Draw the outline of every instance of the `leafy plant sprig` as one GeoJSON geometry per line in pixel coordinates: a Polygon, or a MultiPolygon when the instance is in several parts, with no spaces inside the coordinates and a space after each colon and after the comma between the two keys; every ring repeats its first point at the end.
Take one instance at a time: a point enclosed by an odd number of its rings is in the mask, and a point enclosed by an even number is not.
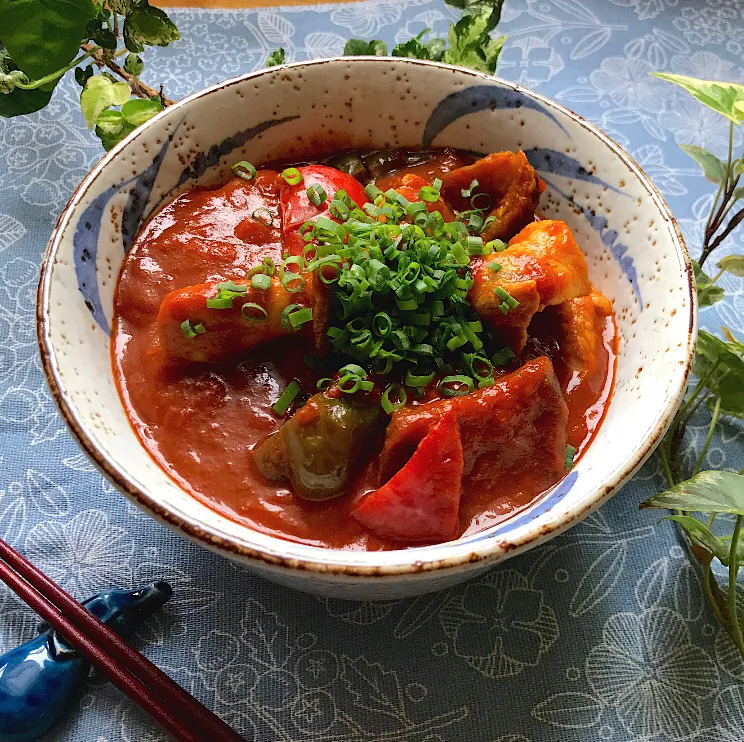
{"type": "MultiPolygon", "coordinates": [[[[180,37],[177,27],[164,11],[151,5],[145,0],[0,0],[0,116],[9,117],[32,113],[47,105],[59,80],[71,71],[82,88],[81,107],[88,127],[94,130],[106,150],[110,149],[137,127],[174,101],[165,97],[161,85],[159,92],[138,79],[145,67],[141,54],[147,46],[166,46],[180,37]],[[115,61],[124,55],[123,65],[115,61]]],[[[436,38],[423,42],[430,29],[393,48],[392,56],[442,61],[493,73],[506,37],[491,38],[491,33],[499,22],[504,0],[445,0],[446,4],[462,10],[462,17],[450,26],[447,40],[436,38]]],[[[345,46],[344,55],[388,55],[385,41],[351,39],[345,46]]],[[[281,48],[268,54],[267,67],[285,63],[285,51],[281,48]]]]}
{"type": "MultiPolygon", "coordinates": [[[[689,538],[691,554],[703,569],[703,589],[717,619],[726,630],[744,660],[744,606],[737,604],[737,578],[744,559],[744,471],[701,471],[721,416],[744,419],[744,344],[724,327],[722,339],[701,329],[693,369],[696,379],[657,450],[669,488],[645,502],[640,507],[674,510],[667,518],[679,524],[689,538]],[[710,411],[710,419],[705,440],[691,468],[685,466],[681,451],[687,429],[694,415],[703,408],[710,411]],[[728,571],[727,585],[722,589],[713,572],[714,559],[719,561],[728,571]],[[730,533],[719,533],[725,526],[719,517],[723,514],[736,516],[730,533]]],[[[716,283],[725,272],[744,278],[744,255],[727,255],[718,262],[716,274],[711,277],[702,270],[707,259],[744,220],[744,207],[736,209],[736,205],[744,199],[744,189],[738,185],[744,169],[744,157],[734,158],[734,128],[744,122],[744,86],[733,83],[701,80],[665,73],[654,73],[660,78],[679,85],[699,101],[730,121],[728,151],[725,162],[700,146],[681,145],[681,149],[700,165],[706,178],[719,187],[704,229],[702,250],[698,261],[693,261],[700,307],[710,306],[724,298],[724,288],[716,283]]]]}
{"type": "Polygon", "coordinates": [[[74,70],[75,79],[82,86],[81,107],[89,128],[94,130],[107,150],[139,125],[171,103],[164,95],[141,82],[139,76],[145,67],[141,54],[147,46],[165,46],[179,38],[178,29],[163,10],[149,5],[148,0],[47,0],[0,0],[0,111],[0,116],[8,117],[32,113],[47,105],[58,82],[66,74],[74,70]],[[123,56],[123,66],[115,61],[123,56]]]}

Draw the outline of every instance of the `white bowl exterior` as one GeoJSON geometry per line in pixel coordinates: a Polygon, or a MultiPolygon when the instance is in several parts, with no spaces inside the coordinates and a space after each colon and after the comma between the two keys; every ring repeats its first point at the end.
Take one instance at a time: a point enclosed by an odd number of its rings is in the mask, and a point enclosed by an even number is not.
{"type": "Polygon", "coordinates": [[[408,60],[368,59],[327,60],[275,68],[230,81],[185,100],[137,131],[98,164],[73,196],[54,234],[40,289],[40,341],[56,399],[84,446],[130,497],[189,536],[287,585],[339,597],[390,598],[446,587],[555,534],[589,512],[628,478],[650,453],[676,407],[685,384],[694,344],[694,298],[690,290],[690,266],[676,226],[661,198],[627,156],[604,136],[558,105],[508,83],[464,70],[408,60]],[[614,397],[596,439],[566,480],[532,509],[487,532],[446,544],[381,553],[326,550],[269,537],[237,524],[196,501],[173,482],[147,454],[127,421],[113,379],[106,323],[111,324],[116,279],[124,253],[127,225],[139,226],[154,208],[195,184],[215,184],[228,179],[231,163],[245,158],[258,165],[273,159],[293,159],[323,148],[419,146],[432,144],[480,151],[525,150],[549,186],[541,201],[541,214],[568,222],[587,258],[592,283],[613,301],[621,341],[614,397]]]}

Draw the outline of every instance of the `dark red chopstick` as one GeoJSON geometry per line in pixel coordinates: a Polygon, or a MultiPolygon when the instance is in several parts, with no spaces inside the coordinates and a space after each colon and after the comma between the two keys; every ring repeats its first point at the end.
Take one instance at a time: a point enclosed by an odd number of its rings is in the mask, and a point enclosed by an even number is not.
{"type": "Polygon", "coordinates": [[[143,708],[165,729],[178,740],[185,742],[244,742],[243,738],[99,620],[0,538],[0,578],[34,610],[78,650],[115,685],[143,708]]]}

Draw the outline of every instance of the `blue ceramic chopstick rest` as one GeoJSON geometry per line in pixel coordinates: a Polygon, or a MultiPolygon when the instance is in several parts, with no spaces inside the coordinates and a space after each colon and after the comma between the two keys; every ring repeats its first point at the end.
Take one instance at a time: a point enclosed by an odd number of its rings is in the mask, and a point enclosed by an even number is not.
{"type": "MultiPolygon", "coordinates": [[[[47,629],[36,638],[12,650],[0,658],[0,742],[29,742],[42,736],[70,710],[80,694],[90,673],[90,663],[53,630],[47,629]]],[[[174,592],[168,583],[159,581],[137,590],[113,590],[100,593],[82,603],[88,610],[121,636],[128,636],[151,615],[168,601],[174,592]]]]}

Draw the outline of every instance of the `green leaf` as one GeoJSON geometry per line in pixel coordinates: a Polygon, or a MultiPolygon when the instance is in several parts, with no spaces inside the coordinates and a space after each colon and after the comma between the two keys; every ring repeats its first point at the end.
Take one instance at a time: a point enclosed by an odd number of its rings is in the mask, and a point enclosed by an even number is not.
{"type": "Polygon", "coordinates": [[[100,114],[109,107],[117,105],[122,105],[128,101],[131,95],[130,87],[124,82],[114,82],[108,77],[104,75],[95,75],[87,80],[85,87],[81,93],[81,108],[89,129],[93,129],[100,114]]]}
{"type": "Polygon", "coordinates": [[[730,552],[730,547],[726,544],[724,540],[718,537],[708,528],[707,524],[692,516],[682,515],[672,515],[663,517],[662,520],[670,520],[679,523],[688,534],[699,542],[704,546],[716,557],[723,563],[727,565],[730,552]]]}
{"type": "Polygon", "coordinates": [[[693,159],[702,169],[707,179],[714,183],[719,184],[723,182],[726,178],[726,164],[713,154],[701,147],[693,145],[682,144],[678,146],[693,159]]]}
{"type": "Polygon", "coordinates": [[[163,110],[162,104],[159,100],[147,99],[131,99],[122,105],[121,113],[128,123],[135,127],[139,126],[163,110]]]}
{"type": "Polygon", "coordinates": [[[285,63],[286,56],[284,48],[280,47],[279,49],[273,51],[269,54],[267,58],[266,65],[268,67],[280,65],[285,63]]]}
{"type": "Polygon", "coordinates": [[[429,48],[420,42],[418,37],[410,39],[406,42],[398,44],[393,48],[391,55],[395,57],[400,57],[426,60],[430,59],[430,53],[429,48]]]}
{"type": "Polygon", "coordinates": [[[107,0],[107,5],[111,11],[120,15],[128,15],[131,11],[137,5],[139,0],[107,0]]]}
{"type": "Polygon", "coordinates": [[[492,2],[469,3],[468,7],[473,7],[473,14],[464,15],[456,24],[451,24],[448,33],[449,48],[444,50],[442,60],[447,63],[454,64],[489,73],[495,72],[499,55],[506,37],[491,39],[489,33],[496,25],[500,17],[502,2],[495,0],[492,2]]]}
{"type": "Polygon", "coordinates": [[[502,10],[505,0],[445,0],[445,4],[463,11],[463,15],[489,15],[491,24],[487,31],[493,30],[500,20],[502,10]]]}
{"type": "Polygon", "coordinates": [[[683,88],[701,103],[724,116],[734,123],[739,124],[744,120],[744,86],[739,84],[725,81],[714,81],[704,80],[668,73],[655,72],[651,74],[661,79],[675,84],[683,88]]]}
{"type": "Polygon", "coordinates": [[[710,392],[721,399],[721,413],[744,418],[744,361],[737,353],[736,349],[724,341],[701,329],[698,336],[697,352],[694,363],[693,370],[698,378],[708,377],[706,385],[710,392]]]}
{"type": "Polygon", "coordinates": [[[0,117],[11,117],[34,112],[47,105],[52,95],[52,91],[39,89],[33,90],[23,90],[15,87],[15,83],[20,79],[27,79],[27,75],[18,69],[6,50],[0,49],[0,92],[0,113],[0,117]],[[4,87],[9,92],[3,92],[4,87]]]}
{"type": "Polygon", "coordinates": [[[123,129],[127,123],[121,111],[117,110],[105,110],[99,115],[96,121],[96,133],[100,136],[113,137],[118,135],[123,129]]]}
{"type": "Polygon", "coordinates": [[[744,476],[729,471],[703,471],[693,477],[658,494],[641,504],[641,508],[655,508],[707,513],[725,513],[744,515],[744,476]]]}
{"type": "Polygon", "coordinates": [[[382,40],[373,40],[368,42],[358,39],[351,39],[345,43],[344,52],[344,56],[387,56],[388,52],[387,44],[382,40]]]}
{"type": "Polygon", "coordinates": [[[722,327],[721,329],[724,336],[729,344],[729,348],[734,352],[741,357],[744,357],[744,343],[740,342],[732,333],[727,327],[722,327]]]}
{"type": "Polygon", "coordinates": [[[160,9],[150,6],[145,0],[134,7],[126,17],[124,27],[125,44],[130,51],[136,53],[141,52],[146,45],[163,47],[180,38],[180,34],[177,27],[170,19],[165,12],[160,9]]]}
{"type": "Polygon", "coordinates": [[[88,21],[96,15],[96,8],[91,0],[0,0],[0,40],[18,67],[33,80],[43,77],[64,67],[76,57],[88,21]]]}
{"type": "Polygon", "coordinates": [[[85,87],[85,85],[88,79],[93,76],[94,73],[92,65],[88,65],[84,68],[79,66],[75,68],[74,72],[74,76],[76,81],[81,87],[85,87]]]}
{"type": "Polygon", "coordinates": [[[737,277],[744,277],[744,255],[728,255],[721,259],[717,264],[719,268],[737,277]]]}
{"type": "Polygon", "coordinates": [[[130,52],[125,58],[124,69],[127,73],[137,76],[141,74],[144,68],[144,63],[142,59],[138,54],[130,52]]]}
{"type": "Polygon", "coordinates": [[[692,262],[697,289],[698,301],[700,307],[710,306],[716,303],[722,299],[725,293],[724,289],[713,282],[711,278],[703,272],[697,261],[692,260],[692,262]]]}

